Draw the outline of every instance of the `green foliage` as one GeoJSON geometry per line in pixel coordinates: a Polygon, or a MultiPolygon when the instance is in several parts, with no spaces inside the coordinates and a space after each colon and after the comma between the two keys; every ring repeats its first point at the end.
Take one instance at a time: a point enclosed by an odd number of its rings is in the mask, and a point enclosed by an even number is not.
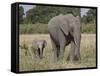
{"type": "Polygon", "coordinates": [[[82,24],[82,27],[81,32],[84,33],[96,33],[96,26],[95,25],[91,23],[92,24],[82,24]]]}
{"type": "MultiPolygon", "coordinates": [[[[24,10],[22,6],[19,7],[19,17],[20,27],[20,31],[19,29],[20,34],[27,34],[42,33],[46,33],[44,34],[48,33],[48,31],[47,24],[50,19],[55,16],[61,14],[66,14],[71,13],[75,16],[79,15],[80,17],[80,8],[71,7],[67,7],[51,6],[43,6],[37,5],[39,6],[36,6],[26,12],[26,17],[23,17],[24,13],[24,10]]],[[[82,18],[82,25],[83,23],[82,28],[82,33],[95,33],[96,29],[95,23],[96,17],[96,9],[91,8],[87,13],[87,15],[84,15],[82,18]]]]}
{"type": "Polygon", "coordinates": [[[40,5],[42,6],[39,5],[31,9],[26,12],[26,18],[24,22],[25,24],[30,23],[34,24],[39,23],[43,23],[47,24],[50,19],[55,16],[61,14],[66,14],[71,13],[75,16],[80,15],[80,8],[69,7],[65,7],[53,6],[44,6],[40,5]]]}
{"type": "Polygon", "coordinates": [[[87,15],[84,15],[82,18],[82,22],[85,23],[91,23],[91,22],[95,24],[96,20],[95,22],[96,18],[96,9],[91,8],[87,13],[87,15]]]}
{"type": "MultiPolygon", "coordinates": [[[[44,34],[48,33],[48,28],[47,24],[42,24],[39,23],[35,24],[20,24],[19,27],[20,25],[19,29],[19,33],[22,34],[35,34],[39,33],[39,34],[43,33],[44,34]]],[[[82,30],[81,28],[82,33],[95,33],[96,31],[96,25],[95,25],[92,23],[88,24],[82,24],[82,30]]]]}
{"type": "Polygon", "coordinates": [[[19,23],[23,23],[23,20],[24,10],[22,6],[19,6],[19,23]]]}
{"type": "Polygon", "coordinates": [[[36,23],[38,24],[20,24],[19,33],[22,34],[28,34],[41,33],[48,33],[47,26],[47,24],[42,24],[36,23]]]}

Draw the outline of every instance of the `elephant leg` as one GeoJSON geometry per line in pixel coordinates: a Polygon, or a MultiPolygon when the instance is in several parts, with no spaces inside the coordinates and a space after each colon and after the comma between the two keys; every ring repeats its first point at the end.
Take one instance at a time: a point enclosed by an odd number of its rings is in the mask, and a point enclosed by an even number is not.
{"type": "MultiPolygon", "coordinates": [[[[64,53],[66,42],[66,37],[64,33],[63,33],[61,29],[59,29],[58,36],[60,46],[60,50],[59,53],[60,51],[59,55],[59,59],[63,59],[64,55],[64,53]]],[[[66,30],[65,29],[65,31],[66,31],[66,30]]]]}
{"type": "Polygon", "coordinates": [[[59,58],[60,52],[60,46],[57,46],[57,58],[59,58]]]}
{"type": "Polygon", "coordinates": [[[76,61],[80,59],[80,49],[78,45],[80,44],[77,44],[76,46],[75,42],[71,41],[71,45],[70,52],[68,56],[67,60],[74,61],[76,61]]]}
{"type": "Polygon", "coordinates": [[[39,48],[36,52],[37,58],[40,58],[40,53],[39,48]]]}
{"type": "Polygon", "coordinates": [[[80,46],[81,34],[80,29],[75,28],[74,31],[74,35],[72,36],[74,36],[72,41],[71,42],[71,49],[67,60],[69,60],[74,61],[72,60],[76,61],[80,59],[80,46]]]}
{"type": "Polygon", "coordinates": [[[74,36],[75,46],[74,59],[75,61],[80,60],[80,47],[81,35],[80,28],[79,30],[75,29],[74,36]]]}
{"type": "Polygon", "coordinates": [[[77,42],[77,46],[75,47],[74,60],[76,61],[81,59],[80,56],[80,40],[77,40],[79,41],[75,41],[77,42]]]}
{"type": "Polygon", "coordinates": [[[63,59],[65,46],[64,44],[60,44],[60,50],[59,59],[63,59]]]}
{"type": "Polygon", "coordinates": [[[80,54],[79,48],[77,48],[75,49],[74,60],[76,61],[81,59],[80,54]]]}
{"type": "Polygon", "coordinates": [[[41,60],[43,57],[43,52],[44,51],[40,50],[40,56],[39,54],[41,60]]]}
{"type": "Polygon", "coordinates": [[[35,58],[39,58],[39,52],[37,48],[34,52],[34,54],[35,58]]]}
{"type": "Polygon", "coordinates": [[[57,62],[58,58],[57,55],[58,51],[57,53],[57,47],[54,41],[51,39],[52,47],[53,54],[54,62],[57,62]]]}
{"type": "Polygon", "coordinates": [[[71,45],[68,57],[67,56],[67,60],[73,61],[74,60],[75,48],[75,43],[72,41],[71,40],[71,45]]]}

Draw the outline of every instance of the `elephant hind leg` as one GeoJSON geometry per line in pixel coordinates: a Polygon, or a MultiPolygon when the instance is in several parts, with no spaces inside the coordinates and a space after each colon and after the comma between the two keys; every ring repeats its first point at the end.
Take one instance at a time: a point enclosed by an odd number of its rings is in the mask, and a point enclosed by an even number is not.
{"type": "Polygon", "coordinates": [[[52,49],[53,53],[53,57],[54,63],[58,61],[58,55],[56,43],[55,44],[54,39],[53,41],[51,37],[52,49]]]}
{"type": "Polygon", "coordinates": [[[61,59],[62,60],[64,56],[64,52],[65,46],[64,44],[60,44],[60,50],[59,59],[61,59]]]}

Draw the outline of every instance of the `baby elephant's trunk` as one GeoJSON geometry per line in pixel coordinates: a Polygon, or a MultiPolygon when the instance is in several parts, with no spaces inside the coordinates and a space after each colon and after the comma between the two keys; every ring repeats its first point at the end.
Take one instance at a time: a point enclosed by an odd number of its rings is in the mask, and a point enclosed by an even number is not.
{"type": "Polygon", "coordinates": [[[43,47],[39,47],[39,54],[41,60],[43,57],[43,47]]]}

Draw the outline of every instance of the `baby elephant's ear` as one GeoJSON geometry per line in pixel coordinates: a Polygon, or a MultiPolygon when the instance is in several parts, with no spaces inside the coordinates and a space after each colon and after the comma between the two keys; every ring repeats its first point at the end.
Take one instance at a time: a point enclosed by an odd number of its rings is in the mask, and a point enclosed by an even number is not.
{"type": "Polygon", "coordinates": [[[46,47],[47,43],[46,40],[44,40],[44,44],[46,47]]]}
{"type": "Polygon", "coordinates": [[[34,48],[37,48],[37,41],[35,40],[33,40],[32,45],[34,48]]]}

